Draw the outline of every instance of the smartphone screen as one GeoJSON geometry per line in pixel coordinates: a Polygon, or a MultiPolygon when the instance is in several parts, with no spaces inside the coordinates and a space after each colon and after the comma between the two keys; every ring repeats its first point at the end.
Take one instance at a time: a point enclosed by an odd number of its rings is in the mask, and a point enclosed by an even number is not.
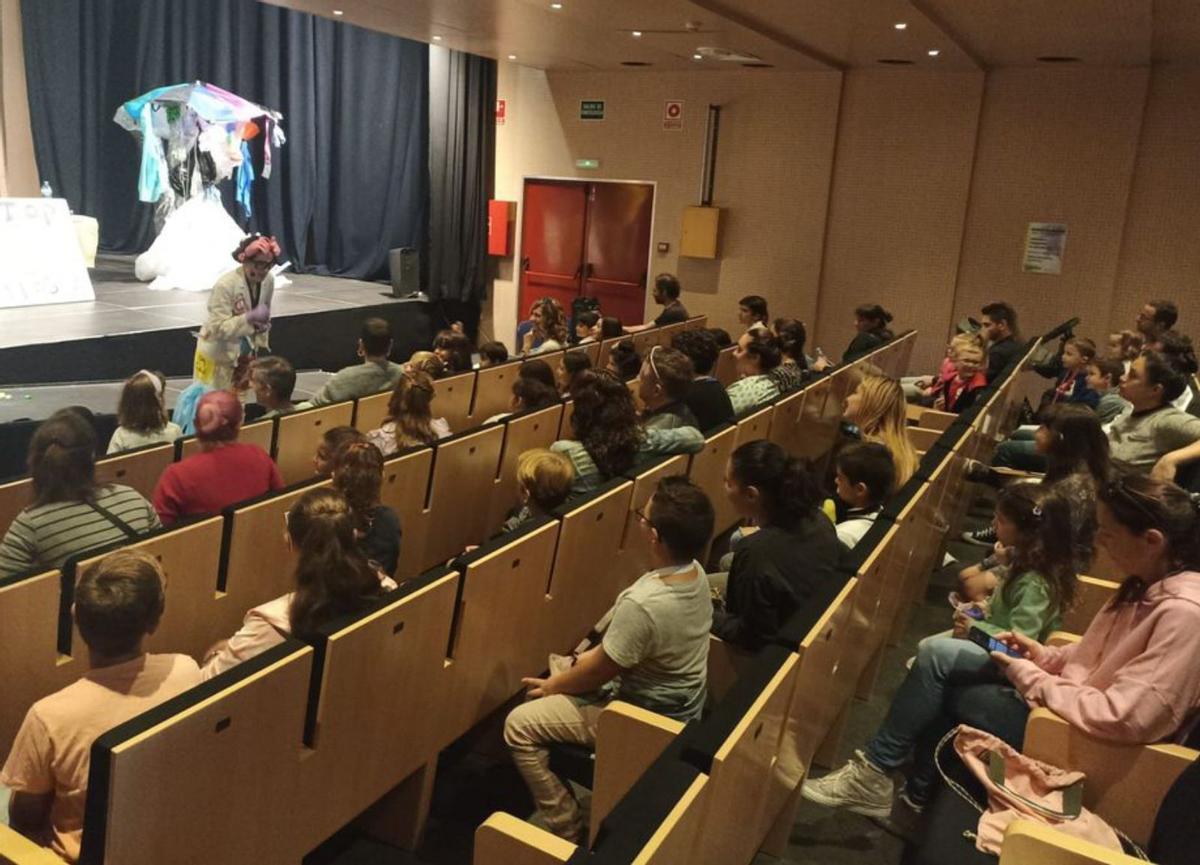
{"type": "Polygon", "coordinates": [[[1020,653],[1001,641],[996,639],[980,628],[972,627],[968,631],[968,638],[989,652],[1001,652],[1012,657],[1021,657],[1020,653]]]}

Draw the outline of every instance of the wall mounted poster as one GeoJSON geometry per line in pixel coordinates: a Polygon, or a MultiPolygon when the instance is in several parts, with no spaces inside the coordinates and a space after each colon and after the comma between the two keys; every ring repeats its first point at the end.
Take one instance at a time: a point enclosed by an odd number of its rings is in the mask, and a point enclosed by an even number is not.
{"type": "Polygon", "coordinates": [[[1024,251],[1023,270],[1028,273],[1061,274],[1067,229],[1066,224],[1033,222],[1028,224],[1024,251]]]}

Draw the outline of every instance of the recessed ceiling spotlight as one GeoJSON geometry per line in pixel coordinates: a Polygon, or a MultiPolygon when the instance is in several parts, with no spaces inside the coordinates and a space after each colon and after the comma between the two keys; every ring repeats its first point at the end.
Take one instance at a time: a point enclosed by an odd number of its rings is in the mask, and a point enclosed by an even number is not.
{"type": "Polygon", "coordinates": [[[550,8],[556,10],[560,10],[563,8],[563,4],[559,2],[555,2],[550,4],[550,8]]]}
{"type": "Polygon", "coordinates": [[[642,38],[643,32],[639,30],[634,30],[630,32],[633,38],[642,38]]]}
{"type": "Polygon", "coordinates": [[[692,55],[692,59],[696,61],[699,61],[703,59],[701,54],[697,53],[696,53],[692,55]]]}
{"type": "Polygon", "coordinates": [[[940,49],[931,49],[927,52],[930,57],[936,57],[940,55],[940,49]]]}
{"type": "Polygon", "coordinates": [[[517,59],[517,55],[513,54],[509,54],[508,56],[507,54],[507,59],[511,61],[516,61],[517,59]]]}
{"type": "Polygon", "coordinates": [[[893,27],[897,30],[903,30],[907,29],[908,24],[905,22],[896,22],[893,27]]]}
{"type": "Polygon", "coordinates": [[[440,35],[435,35],[432,37],[434,42],[435,41],[439,42],[443,40],[443,37],[440,35]]]}
{"type": "Polygon", "coordinates": [[[340,9],[335,9],[331,11],[334,16],[339,16],[339,17],[344,15],[344,11],[340,9]]]}

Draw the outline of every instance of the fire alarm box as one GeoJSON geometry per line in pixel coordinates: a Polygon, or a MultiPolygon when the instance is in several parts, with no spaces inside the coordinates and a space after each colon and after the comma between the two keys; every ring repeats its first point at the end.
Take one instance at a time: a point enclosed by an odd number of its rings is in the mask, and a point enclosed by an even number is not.
{"type": "Polygon", "coordinates": [[[515,202],[498,200],[490,200],[488,204],[488,239],[487,250],[489,255],[502,256],[507,256],[511,254],[515,208],[515,202]]]}

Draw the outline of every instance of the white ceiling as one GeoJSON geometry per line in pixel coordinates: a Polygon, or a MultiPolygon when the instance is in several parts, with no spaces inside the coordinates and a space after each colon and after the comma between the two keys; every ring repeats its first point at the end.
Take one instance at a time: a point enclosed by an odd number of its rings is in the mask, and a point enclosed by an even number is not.
{"type": "Polygon", "coordinates": [[[779,69],[802,70],[875,66],[886,60],[909,61],[918,68],[961,69],[1032,65],[1042,56],[1069,56],[1091,65],[1144,65],[1154,62],[1200,62],[1200,0],[561,0],[562,9],[552,9],[552,0],[263,0],[332,18],[335,8],[344,12],[338,20],[398,35],[443,46],[506,60],[511,53],[522,64],[549,69],[614,69],[629,61],[650,64],[653,68],[683,70],[742,68],[739,62],[691,59],[698,48],[715,47],[751,55],[779,69]]]}

